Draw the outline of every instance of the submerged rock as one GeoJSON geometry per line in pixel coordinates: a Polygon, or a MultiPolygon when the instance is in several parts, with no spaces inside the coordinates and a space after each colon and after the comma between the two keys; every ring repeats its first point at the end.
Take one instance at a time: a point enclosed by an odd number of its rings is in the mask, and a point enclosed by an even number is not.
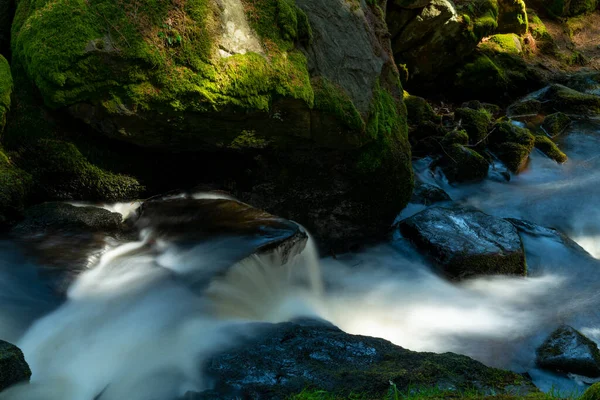
{"type": "Polygon", "coordinates": [[[27,363],[21,350],[17,347],[7,342],[0,340],[0,391],[1,391],[15,384],[29,381],[31,375],[31,371],[27,363]]]}
{"type": "Polygon", "coordinates": [[[526,271],[525,256],[521,239],[515,227],[507,221],[486,214],[478,210],[455,207],[451,208],[437,207],[432,207],[400,222],[399,227],[401,234],[408,239],[423,253],[427,255],[436,262],[444,274],[453,279],[461,279],[475,276],[499,274],[508,275],[525,275],[526,271]]]}
{"type": "Polygon", "coordinates": [[[537,357],[536,362],[542,368],[554,371],[566,373],[573,373],[590,377],[596,377],[600,376],[600,352],[596,343],[592,341],[570,326],[564,325],[559,328],[549,336],[546,340],[537,350],[537,357]]]}
{"type": "Polygon", "coordinates": [[[215,388],[202,393],[188,393],[184,399],[189,400],[217,398],[221,399],[242,398],[249,399],[282,400],[309,387],[345,396],[356,392],[371,398],[380,398],[387,391],[392,380],[400,390],[417,387],[451,388],[457,390],[476,388],[484,392],[504,392],[510,386],[521,389],[523,393],[535,390],[531,384],[518,374],[487,367],[465,356],[450,353],[440,354],[411,352],[380,338],[350,335],[325,322],[313,320],[303,320],[276,324],[256,324],[252,337],[212,358],[204,366],[204,372],[215,388]]]}

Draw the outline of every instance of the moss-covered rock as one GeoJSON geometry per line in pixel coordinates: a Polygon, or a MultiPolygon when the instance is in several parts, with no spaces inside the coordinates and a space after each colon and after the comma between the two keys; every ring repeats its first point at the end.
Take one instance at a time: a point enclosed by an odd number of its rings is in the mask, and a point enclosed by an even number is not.
{"type": "Polygon", "coordinates": [[[543,21],[539,17],[533,10],[528,10],[529,22],[529,30],[532,36],[535,40],[536,46],[539,49],[543,52],[548,53],[552,53],[556,46],[554,40],[552,36],[548,31],[543,21]]]}
{"type": "Polygon", "coordinates": [[[10,69],[10,67],[6,59],[0,54],[0,135],[3,131],[4,127],[6,123],[6,118],[11,105],[11,96],[13,85],[12,75],[10,69]]]}
{"type": "Polygon", "coordinates": [[[529,159],[529,155],[534,148],[535,138],[527,129],[521,128],[507,121],[504,121],[496,124],[490,133],[489,138],[489,143],[490,147],[494,153],[508,168],[512,173],[519,173],[526,167],[529,159]]]}
{"type": "Polygon", "coordinates": [[[476,151],[460,144],[453,144],[443,148],[443,152],[441,158],[437,163],[441,168],[448,180],[453,183],[475,182],[483,180],[487,176],[489,167],[489,162],[476,151]]]}
{"type": "Polygon", "coordinates": [[[592,386],[588,388],[580,399],[581,400],[600,400],[600,383],[597,383],[592,385],[592,386]]]}
{"type": "Polygon", "coordinates": [[[557,17],[574,16],[594,11],[598,4],[597,0],[553,0],[546,2],[542,2],[542,4],[550,15],[557,17]]]}
{"type": "Polygon", "coordinates": [[[538,99],[543,103],[543,109],[551,112],[560,111],[568,114],[587,115],[600,115],[600,97],[592,94],[584,93],[575,90],[559,84],[553,84],[540,91],[537,95],[538,99]]]}
{"type": "Polygon", "coordinates": [[[543,121],[541,126],[545,133],[551,137],[555,137],[559,135],[567,129],[571,122],[571,119],[565,114],[561,112],[557,112],[546,116],[543,121]]]}
{"type": "Polygon", "coordinates": [[[448,133],[443,137],[441,142],[443,146],[450,146],[454,144],[463,145],[468,145],[469,141],[469,136],[466,130],[455,130],[448,133]]]}
{"type": "Polygon", "coordinates": [[[481,50],[490,52],[495,53],[505,53],[515,55],[521,54],[523,50],[521,41],[520,37],[513,33],[506,34],[498,34],[490,36],[486,41],[482,42],[479,46],[481,50]]]}
{"type": "Polygon", "coordinates": [[[567,161],[568,158],[566,154],[562,152],[559,148],[551,139],[544,135],[535,135],[535,147],[545,154],[545,155],[559,163],[563,163],[567,161]]]}
{"type": "Polygon", "coordinates": [[[407,112],[407,121],[410,126],[417,126],[425,122],[440,122],[440,117],[436,115],[433,109],[429,103],[423,97],[409,95],[404,97],[404,101],[406,106],[407,112]]]}
{"type": "Polygon", "coordinates": [[[31,175],[16,167],[6,155],[0,147],[0,228],[17,220],[23,211],[25,204],[31,188],[31,175]]]}
{"type": "Polygon", "coordinates": [[[515,33],[521,35],[526,33],[528,29],[528,16],[525,1],[521,0],[499,0],[498,3],[499,8],[498,25],[497,33],[515,33]]]}
{"type": "MultiPolygon", "coordinates": [[[[52,0],[45,2],[19,2],[13,28],[13,69],[22,69],[39,90],[47,106],[57,113],[64,109],[107,137],[148,148],[149,157],[157,152],[197,152],[200,159],[222,158],[234,160],[216,180],[244,200],[302,223],[319,238],[330,237],[345,245],[349,235],[363,236],[379,234],[409,200],[413,186],[410,148],[407,137],[406,114],[397,67],[393,60],[381,8],[373,2],[348,2],[344,0],[245,0],[226,3],[237,12],[225,12],[215,0],[192,0],[185,2],[146,1],[135,7],[116,0],[104,0],[89,3],[52,0]],[[224,29],[233,24],[244,40],[224,29]]],[[[56,128],[39,134],[26,107],[18,109],[7,141],[36,181],[49,180],[40,186],[40,197],[66,198],[70,187],[81,197],[116,197],[137,193],[140,185],[129,178],[130,172],[116,161],[105,167],[102,151],[85,151],[82,145],[56,128]],[[39,153],[47,145],[55,152],[51,155],[39,153]],[[56,186],[50,174],[61,170],[56,186]],[[62,183],[77,180],[79,187],[62,183]],[[56,162],[65,163],[67,167],[55,168],[56,162]]]]}
{"type": "Polygon", "coordinates": [[[488,132],[491,121],[491,114],[486,109],[482,108],[477,110],[469,108],[460,108],[455,110],[455,120],[460,123],[460,125],[468,134],[470,144],[482,144],[485,139],[488,132]]]}

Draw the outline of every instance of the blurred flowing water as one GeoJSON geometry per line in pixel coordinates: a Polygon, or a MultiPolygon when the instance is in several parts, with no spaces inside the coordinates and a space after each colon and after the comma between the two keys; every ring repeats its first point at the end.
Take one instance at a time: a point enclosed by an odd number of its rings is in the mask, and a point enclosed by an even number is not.
{"type": "MultiPolygon", "coordinates": [[[[419,161],[414,165],[420,180],[441,186],[459,203],[471,205],[496,216],[521,218],[562,230],[592,255],[549,238],[523,235],[529,270],[529,277],[486,277],[455,283],[442,279],[401,236],[361,253],[320,259],[311,241],[286,262],[279,252],[236,259],[237,238],[222,238],[202,241],[186,247],[173,243],[149,240],[151,232],[142,232],[139,240],[112,248],[71,284],[65,297],[52,293],[38,267],[27,260],[9,240],[0,243],[0,338],[17,344],[24,352],[33,372],[31,384],[10,389],[0,395],[0,399],[63,400],[174,400],[190,390],[198,391],[211,387],[201,374],[200,362],[245,336],[250,321],[281,322],[300,316],[317,316],[328,320],[350,333],[381,337],[412,350],[463,353],[490,365],[529,373],[542,390],[558,389],[568,394],[585,388],[581,382],[535,369],[535,349],[560,323],[569,323],[600,343],[600,264],[600,210],[596,205],[600,198],[600,125],[589,122],[575,124],[561,139],[562,148],[571,158],[563,166],[534,153],[528,170],[508,182],[489,180],[478,185],[453,187],[419,161]],[[231,265],[225,274],[214,275],[208,284],[198,284],[218,265],[231,265]]],[[[103,206],[127,214],[133,212],[131,205],[103,206]]],[[[419,211],[423,206],[410,205],[400,217],[419,211]]]]}

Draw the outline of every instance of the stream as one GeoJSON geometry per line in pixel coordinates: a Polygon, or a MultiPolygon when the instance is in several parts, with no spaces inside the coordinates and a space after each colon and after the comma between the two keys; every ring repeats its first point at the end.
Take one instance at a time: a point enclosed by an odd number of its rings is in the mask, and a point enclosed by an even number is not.
{"type": "MultiPolygon", "coordinates": [[[[588,121],[575,124],[558,141],[570,160],[561,166],[534,150],[528,169],[508,182],[489,179],[479,184],[452,187],[440,174],[432,173],[423,160],[414,165],[419,180],[440,186],[458,203],[470,205],[496,216],[526,219],[542,226],[560,229],[593,256],[545,237],[523,235],[529,272],[528,277],[485,277],[454,283],[440,277],[406,240],[400,236],[356,254],[320,258],[312,241],[286,262],[278,252],[237,259],[238,242],[228,238],[208,239],[184,247],[166,240],[150,241],[151,232],[143,231],[138,240],[113,246],[73,281],[63,298],[51,290],[36,266],[8,239],[0,242],[0,338],[18,345],[23,351],[33,373],[30,385],[16,387],[0,394],[0,399],[25,400],[172,400],[191,390],[199,391],[211,386],[199,372],[198,363],[234,341],[250,321],[279,322],[302,316],[316,316],[330,321],[346,332],[384,338],[413,351],[452,352],[468,355],[488,365],[528,373],[541,390],[573,394],[586,389],[581,380],[544,372],[535,367],[535,350],[560,323],[568,323],[600,344],[600,261],[600,212],[600,124],[588,121]],[[208,270],[222,264],[231,265],[226,274],[215,276],[207,284],[198,284],[208,270]]],[[[398,218],[405,218],[425,207],[411,203],[398,218]]],[[[132,210],[128,205],[116,205],[111,208],[125,214],[132,210]]]]}

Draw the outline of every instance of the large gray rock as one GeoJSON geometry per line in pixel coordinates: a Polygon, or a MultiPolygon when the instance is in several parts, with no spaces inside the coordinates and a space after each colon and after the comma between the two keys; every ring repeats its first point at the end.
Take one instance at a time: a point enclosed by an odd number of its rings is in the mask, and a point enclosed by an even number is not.
{"type": "Polygon", "coordinates": [[[17,383],[29,381],[31,374],[31,372],[22,352],[19,348],[7,342],[0,340],[0,391],[1,391],[17,383]]]}
{"type": "Polygon", "coordinates": [[[570,326],[564,325],[551,334],[548,338],[537,350],[537,357],[536,362],[542,368],[554,371],[568,373],[573,373],[590,377],[596,377],[600,376],[600,352],[597,345],[592,341],[570,326]]]}
{"type": "Polygon", "coordinates": [[[437,207],[432,207],[400,222],[399,229],[404,236],[413,242],[416,247],[435,261],[441,269],[444,274],[451,278],[459,279],[482,275],[500,274],[515,275],[524,275],[526,271],[525,256],[521,240],[516,228],[509,222],[499,218],[488,215],[478,210],[455,207],[451,208],[437,207]]]}
{"type": "Polygon", "coordinates": [[[535,389],[521,375],[487,367],[465,356],[450,353],[440,354],[411,352],[380,338],[350,335],[325,322],[309,320],[275,324],[257,324],[253,337],[214,357],[205,364],[204,372],[215,388],[202,393],[187,393],[185,400],[244,398],[249,399],[282,400],[307,388],[325,390],[345,397],[352,393],[360,393],[368,398],[379,398],[387,392],[391,380],[402,390],[418,386],[448,388],[458,390],[475,387],[483,391],[503,392],[510,384],[515,390],[522,389],[522,393],[535,389]]]}

